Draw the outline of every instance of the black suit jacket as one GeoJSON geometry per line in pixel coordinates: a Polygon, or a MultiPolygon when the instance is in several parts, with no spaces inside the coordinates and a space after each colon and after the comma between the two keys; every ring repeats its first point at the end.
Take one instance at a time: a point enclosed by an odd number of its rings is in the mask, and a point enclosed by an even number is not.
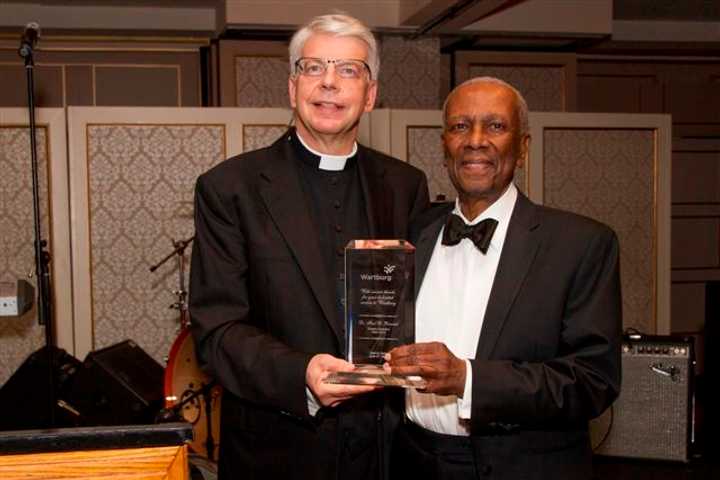
{"type": "MultiPolygon", "coordinates": [[[[620,392],[620,373],[621,303],[619,273],[619,248],[616,236],[608,227],[585,217],[533,204],[524,195],[519,194],[510,222],[490,296],[472,369],[472,392],[471,437],[478,463],[492,466],[490,478],[514,479],[537,478],[585,479],[590,477],[590,450],[587,421],[607,408],[620,392]]],[[[417,282],[421,284],[440,230],[454,205],[445,205],[421,219],[411,236],[417,247],[417,282]]]]}
{"type": "MultiPolygon", "coordinates": [[[[191,266],[190,299],[191,326],[200,362],[223,385],[221,471],[242,473],[243,478],[335,478],[337,463],[356,459],[358,475],[376,476],[363,470],[362,456],[377,444],[377,398],[363,398],[334,409],[324,409],[314,418],[309,415],[306,400],[305,370],[311,357],[320,352],[341,357],[344,350],[344,325],[337,325],[335,287],[326,270],[324,258],[336,252],[322,252],[302,187],[290,131],[269,147],[231,158],[199,177],[196,187],[196,231],[191,266]]],[[[427,182],[424,174],[412,166],[358,145],[357,162],[370,236],[374,238],[406,238],[409,220],[424,210],[428,202],[427,182]]]]}

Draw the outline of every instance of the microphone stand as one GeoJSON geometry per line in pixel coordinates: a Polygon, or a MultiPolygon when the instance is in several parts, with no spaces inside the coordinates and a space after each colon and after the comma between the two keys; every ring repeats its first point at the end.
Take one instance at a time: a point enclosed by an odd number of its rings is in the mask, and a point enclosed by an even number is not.
{"type": "Polygon", "coordinates": [[[34,63],[32,46],[23,44],[19,50],[19,55],[25,60],[29,120],[31,150],[32,181],[34,220],[34,229],[35,269],[38,287],[38,323],[45,326],[45,340],[48,368],[48,389],[49,427],[55,427],[56,388],[53,367],[55,358],[54,348],[54,330],[52,306],[52,289],[50,273],[50,256],[46,249],[47,241],[42,239],[40,210],[36,129],[34,95],[34,63]]]}
{"type": "Polygon", "coordinates": [[[174,294],[178,296],[178,301],[169,307],[180,310],[180,325],[181,329],[189,326],[189,320],[187,298],[187,291],[185,285],[185,248],[194,240],[194,236],[184,240],[173,241],[174,250],[156,264],[148,268],[150,272],[154,272],[162,265],[174,256],[178,254],[179,286],[179,290],[173,291],[174,294]]]}

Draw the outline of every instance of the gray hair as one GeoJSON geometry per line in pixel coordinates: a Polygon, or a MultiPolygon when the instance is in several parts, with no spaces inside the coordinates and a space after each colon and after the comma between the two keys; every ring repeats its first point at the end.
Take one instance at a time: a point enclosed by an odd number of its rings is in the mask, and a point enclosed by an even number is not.
{"type": "Polygon", "coordinates": [[[504,81],[495,77],[486,76],[482,77],[475,77],[465,81],[454,88],[446,98],[442,108],[443,119],[443,123],[446,127],[447,117],[447,107],[450,99],[459,88],[477,83],[486,83],[498,85],[506,87],[514,93],[516,98],[516,112],[519,123],[520,135],[523,136],[529,134],[529,119],[527,103],[522,95],[515,87],[504,81]]]}
{"type": "Polygon", "coordinates": [[[367,26],[357,19],[343,14],[329,14],[315,17],[299,29],[293,36],[289,44],[290,71],[294,72],[295,64],[302,54],[302,50],[309,37],[314,34],[327,34],[339,37],[353,37],[362,41],[367,45],[368,55],[366,62],[370,68],[371,80],[377,80],[379,74],[380,64],[376,39],[367,26]]]}

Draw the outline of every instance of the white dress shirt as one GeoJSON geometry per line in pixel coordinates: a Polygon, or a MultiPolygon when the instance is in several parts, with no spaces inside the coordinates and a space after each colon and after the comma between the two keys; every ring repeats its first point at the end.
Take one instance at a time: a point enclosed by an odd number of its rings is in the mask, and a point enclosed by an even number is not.
{"type": "Polygon", "coordinates": [[[462,239],[459,244],[452,246],[441,245],[442,228],[438,237],[416,301],[416,342],[442,341],[454,355],[466,361],[466,383],[463,397],[430,394],[408,389],[406,395],[406,415],[410,420],[424,428],[438,433],[468,436],[469,432],[468,421],[471,415],[472,393],[472,373],[469,359],[474,359],[490,294],[512,212],[518,195],[515,185],[511,183],[501,197],[471,222],[463,216],[457,199],[453,213],[459,216],[468,224],[474,225],[487,218],[494,218],[498,223],[487,252],[483,254],[469,238],[462,239]]]}

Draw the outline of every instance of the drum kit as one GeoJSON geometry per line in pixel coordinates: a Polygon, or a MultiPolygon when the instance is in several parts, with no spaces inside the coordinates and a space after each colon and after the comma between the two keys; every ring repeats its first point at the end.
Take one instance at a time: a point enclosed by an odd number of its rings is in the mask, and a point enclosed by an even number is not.
{"type": "Polygon", "coordinates": [[[201,370],[197,363],[193,341],[189,328],[190,324],[185,283],[185,272],[186,262],[185,249],[192,242],[194,237],[185,240],[173,241],[174,250],[164,258],[150,268],[151,273],[173,257],[177,258],[179,277],[178,289],[173,291],[178,300],[169,307],[179,311],[180,323],[179,333],[171,346],[167,360],[164,378],[165,407],[157,416],[157,421],[186,421],[193,425],[193,440],[189,446],[193,452],[211,461],[216,461],[219,443],[221,388],[214,380],[201,370]]]}

